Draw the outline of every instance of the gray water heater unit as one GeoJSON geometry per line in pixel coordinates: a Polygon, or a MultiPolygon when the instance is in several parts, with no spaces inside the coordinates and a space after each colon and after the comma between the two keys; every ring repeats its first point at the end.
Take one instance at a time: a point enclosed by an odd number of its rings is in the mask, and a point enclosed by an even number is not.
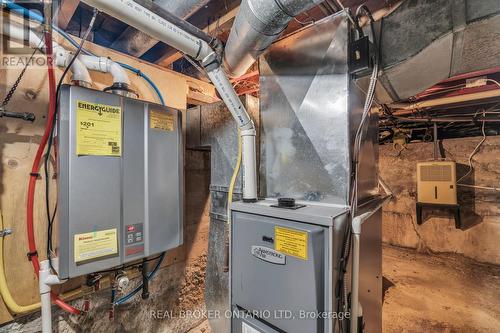
{"type": "Polygon", "coordinates": [[[182,244],[183,150],[181,124],[181,113],[177,110],[114,94],[73,86],[64,86],[61,91],[57,137],[58,214],[57,253],[59,260],[59,277],[65,278],[78,276],[113,267],[174,248],[182,244]]]}

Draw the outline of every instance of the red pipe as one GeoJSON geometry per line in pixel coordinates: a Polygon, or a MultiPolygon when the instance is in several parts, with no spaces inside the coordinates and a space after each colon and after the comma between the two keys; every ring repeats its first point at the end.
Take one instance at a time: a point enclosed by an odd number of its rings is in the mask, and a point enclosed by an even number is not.
{"type": "MultiPolygon", "coordinates": [[[[38,279],[40,268],[36,245],[34,230],[34,200],[36,184],[43,154],[51,131],[56,109],[56,85],[53,64],[52,35],[50,31],[46,31],[45,36],[49,89],[49,107],[47,121],[47,125],[34,159],[30,176],[28,188],[27,211],[27,232],[29,248],[29,256],[33,266],[35,273],[38,279]]],[[[64,302],[55,294],[51,293],[52,300],[62,309],[73,314],[81,315],[81,311],[64,302]]]]}

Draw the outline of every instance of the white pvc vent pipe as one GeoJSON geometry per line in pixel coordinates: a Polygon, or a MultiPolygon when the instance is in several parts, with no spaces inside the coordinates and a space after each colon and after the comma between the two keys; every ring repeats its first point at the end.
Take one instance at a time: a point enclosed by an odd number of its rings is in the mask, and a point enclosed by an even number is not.
{"type": "MultiPolygon", "coordinates": [[[[80,82],[87,86],[91,85],[92,81],[88,70],[97,71],[111,74],[113,78],[113,83],[120,83],[129,85],[130,81],[128,75],[122,67],[108,58],[84,55],[80,55],[73,63],[71,67],[72,76],[72,80],[80,82]]],[[[53,45],[54,61],[57,66],[62,67],[67,67],[72,59],[73,54],[54,41],[53,45]]],[[[25,41],[25,27],[15,23],[9,22],[3,22],[3,33],[15,40],[20,41],[25,41]]],[[[42,49],[46,46],[44,40],[31,30],[29,29],[28,42],[31,47],[42,49]]]]}
{"type": "Polygon", "coordinates": [[[256,152],[255,145],[255,127],[245,108],[233,88],[224,71],[220,68],[220,64],[214,61],[217,57],[212,49],[206,42],[175,25],[146,8],[131,0],[82,0],[87,4],[116,18],[162,42],[167,44],[201,62],[205,65],[210,64],[206,68],[208,76],[212,82],[240,128],[243,141],[243,200],[252,201],[257,200],[256,152]]]}
{"type": "Polygon", "coordinates": [[[80,55],[78,58],[89,70],[112,74],[114,84],[115,83],[120,83],[130,85],[130,81],[128,76],[124,69],[120,65],[106,57],[102,57],[85,55],[80,55]]]}
{"type": "MultiPolygon", "coordinates": [[[[25,41],[25,27],[15,23],[4,21],[3,24],[3,33],[7,35],[11,38],[18,41],[25,41]]],[[[86,84],[90,85],[92,81],[86,67],[77,59],[76,59],[71,68],[73,75],[73,80],[83,82],[86,84]]],[[[54,41],[53,43],[53,48],[55,63],[58,66],[65,67],[68,65],[71,58],[69,57],[70,53],[54,41]]],[[[41,37],[40,37],[31,30],[29,30],[28,39],[27,41],[31,47],[42,49],[45,47],[45,44],[41,37]]]]}

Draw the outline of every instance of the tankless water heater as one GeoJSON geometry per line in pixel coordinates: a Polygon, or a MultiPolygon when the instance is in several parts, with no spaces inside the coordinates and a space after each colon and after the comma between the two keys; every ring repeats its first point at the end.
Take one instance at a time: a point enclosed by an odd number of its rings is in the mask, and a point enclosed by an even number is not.
{"type": "Polygon", "coordinates": [[[162,252],[182,244],[183,149],[181,127],[181,115],[178,110],[117,95],[75,86],[64,86],[61,91],[57,140],[58,216],[57,254],[59,259],[59,277],[64,278],[78,276],[120,265],[124,263],[162,252]]]}

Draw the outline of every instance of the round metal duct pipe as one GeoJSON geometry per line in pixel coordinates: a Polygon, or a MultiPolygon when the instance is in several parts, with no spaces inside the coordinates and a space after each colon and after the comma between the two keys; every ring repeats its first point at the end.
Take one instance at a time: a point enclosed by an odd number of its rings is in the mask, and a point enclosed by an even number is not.
{"type": "Polygon", "coordinates": [[[233,77],[238,77],[244,74],[261,54],[278,38],[293,17],[319,4],[323,0],[244,0],[241,4],[225,48],[224,66],[228,74],[233,77]]]}

